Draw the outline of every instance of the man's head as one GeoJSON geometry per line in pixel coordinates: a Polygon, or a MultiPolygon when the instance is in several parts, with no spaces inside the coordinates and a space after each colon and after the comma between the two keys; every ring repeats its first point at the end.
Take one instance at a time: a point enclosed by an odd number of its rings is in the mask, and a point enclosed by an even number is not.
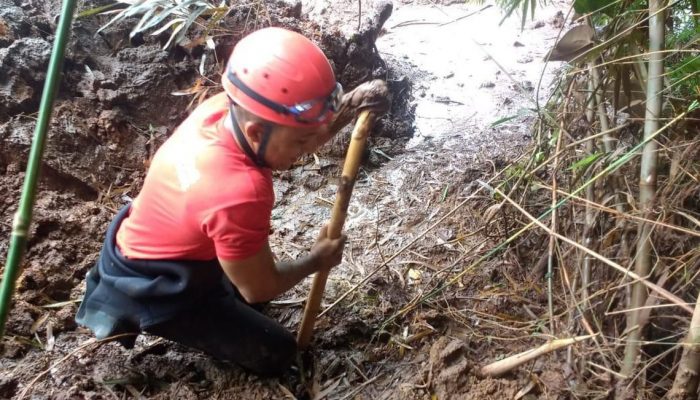
{"type": "Polygon", "coordinates": [[[235,118],[234,124],[239,127],[259,162],[275,169],[287,169],[301,154],[314,150],[318,135],[324,132],[340,104],[342,97],[342,89],[338,83],[328,60],[318,46],[300,34],[280,28],[266,28],[250,34],[239,41],[232,52],[222,78],[224,89],[233,103],[232,114],[235,118]]]}

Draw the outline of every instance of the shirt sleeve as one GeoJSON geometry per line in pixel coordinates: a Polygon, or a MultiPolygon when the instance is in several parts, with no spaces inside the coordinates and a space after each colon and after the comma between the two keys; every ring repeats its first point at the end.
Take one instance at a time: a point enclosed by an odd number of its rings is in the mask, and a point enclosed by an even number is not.
{"type": "Polygon", "coordinates": [[[217,258],[225,260],[242,260],[250,257],[257,253],[268,240],[270,229],[270,221],[272,206],[272,201],[265,200],[256,202],[246,202],[214,211],[204,222],[204,231],[214,242],[217,258]]]}

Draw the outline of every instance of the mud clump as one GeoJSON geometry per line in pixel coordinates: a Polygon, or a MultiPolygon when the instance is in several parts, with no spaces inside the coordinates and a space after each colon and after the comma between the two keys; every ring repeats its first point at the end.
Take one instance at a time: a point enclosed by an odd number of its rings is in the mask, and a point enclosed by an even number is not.
{"type": "Polygon", "coordinates": [[[0,118],[4,119],[15,113],[29,110],[38,105],[39,97],[41,92],[40,87],[45,78],[45,71],[49,60],[51,49],[51,44],[41,38],[22,38],[12,42],[9,46],[0,49],[0,70],[12,72],[3,74],[0,78],[0,102],[3,106],[0,110],[0,118]]]}
{"type": "Polygon", "coordinates": [[[469,344],[461,340],[448,338],[443,336],[431,346],[429,362],[428,382],[436,399],[473,400],[490,400],[513,399],[520,389],[517,381],[489,378],[479,378],[473,371],[476,366],[468,357],[470,352],[469,344]]]}
{"type": "Polygon", "coordinates": [[[432,345],[430,352],[430,367],[429,378],[435,393],[439,399],[455,398],[449,395],[455,395],[463,391],[468,391],[469,372],[473,369],[470,362],[466,357],[468,349],[466,344],[459,340],[451,340],[446,337],[442,337],[432,345]]]}

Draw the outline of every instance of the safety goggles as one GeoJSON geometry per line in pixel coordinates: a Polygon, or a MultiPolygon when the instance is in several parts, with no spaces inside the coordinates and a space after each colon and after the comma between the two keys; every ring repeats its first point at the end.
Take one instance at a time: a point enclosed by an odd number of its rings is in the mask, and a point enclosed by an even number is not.
{"type": "Polygon", "coordinates": [[[336,83],[335,87],[328,96],[326,96],[297,103],[293,105],[287,105],[276,102],[261,95],[248,86],[234,74],[230,69],[227,73],[227,78],[239,89],[248,96],[263,105],[277,112],[288,115],[292,115],[298,122],[307,123],[315,123],[324,119],[329,111],[336,113],[340,109],[344,92],[340,83],[336,83]]]}

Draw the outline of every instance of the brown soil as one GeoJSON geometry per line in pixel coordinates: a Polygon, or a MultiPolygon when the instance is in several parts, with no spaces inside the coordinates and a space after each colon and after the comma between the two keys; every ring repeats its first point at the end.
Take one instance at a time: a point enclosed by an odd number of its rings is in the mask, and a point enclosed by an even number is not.
{"type": "MultiPolygon", "coordinates": [[[[487,199],[480,197],[459,211],[318,321],[313,349],[304,356],[303,370],[278,379],[261,379],[183,347],[148,336],[140,336],[134,350],[125,350],[116,343],[90,344],[91,335],[72,320],[84,290],[83,277],[96,260],[107,224],[118,207],[137,195],[151,155],[187,114],[192,97],[171,95],[195,85],[203,46],[182,46],[162,51],[168,35],[129,37],[129,26],[118,26],[95,36],[106,16],[76,20],[67,52],[64,75],[51,123],[28,248],[2,346],[0,398],[18,398],[24,390],[34,398],[176,398],[269,399],[273,398],[480,399],[512,398],[532,380],[537,384],[522,398],[557,398],[564,378],[557,355],[501,379],[479,379],[470,372],[473,366],[540,344],[542,339],[520,337],[533,333],[532,327],[521,323],[522,333],[503,328],[494,321],[530,321],[526,310],[540,314],[546,301],[537,286],[525,282],[516,296],[503,289],[513,281],[528,282],[528,278],[510,253],[465,277],[438,300],[398,319],[387,320],[417,295],[445,282],[445,268],[459,263],[466,251],[477,254],[496,242],[505,227],[494,227],[495,233],[469,235],[484,222],[479,206],[487,199]]],[[[301,16],[294,4],[267,2],[263,7],[241,8],[229,15],[223,26],[253,28],[248,19],[294,28],[313,37],[331,58],[340,80],[347,89],[371,78],[387,79],[394,98],[392,111],[376,125],[345,228],[353,232],[342,267],[330,277],[326,299],[334,299],[479,187],[475,179],[487,179],[494,163],[502,165],[526,142],[513,143],[510,152],[477,162],[463,154],[475,144],[453,145],[450,152],[424,148],[404,149],[413,132],[414,116],[411,81],[402,71],[411,66],[385,63],[374,46],[388,7],[375,4],[358,34],[346,35],[301,16]]],[[[0,260],[4,266],[12,217],[16,210],[48,60],[60,1],[0,0],[0,187],[0,260]]],[[[317,228],[330,215],[326,199],[333,199],[335,175],[347,141],[347,131],[319,155],[320,165],[310,156],[295,169],[276,174],[273,247],[280,257],[296,257],[308,249],[317,228]]],[[[299,286],[267,310],[292,331],[297,328],[302,313],[301,302],[309,286],[299,286]]],[[[245,29],[217,36],[217,57],[222,60],[245,29]]],[[[219,67],[209,56],[204,73],[215,80],[219,67]]],[[[336,14],[354,8],[354,2],[337,2],[336,14]]],[[[85,0],[81,10],[105,3],[85,0]]]]}

